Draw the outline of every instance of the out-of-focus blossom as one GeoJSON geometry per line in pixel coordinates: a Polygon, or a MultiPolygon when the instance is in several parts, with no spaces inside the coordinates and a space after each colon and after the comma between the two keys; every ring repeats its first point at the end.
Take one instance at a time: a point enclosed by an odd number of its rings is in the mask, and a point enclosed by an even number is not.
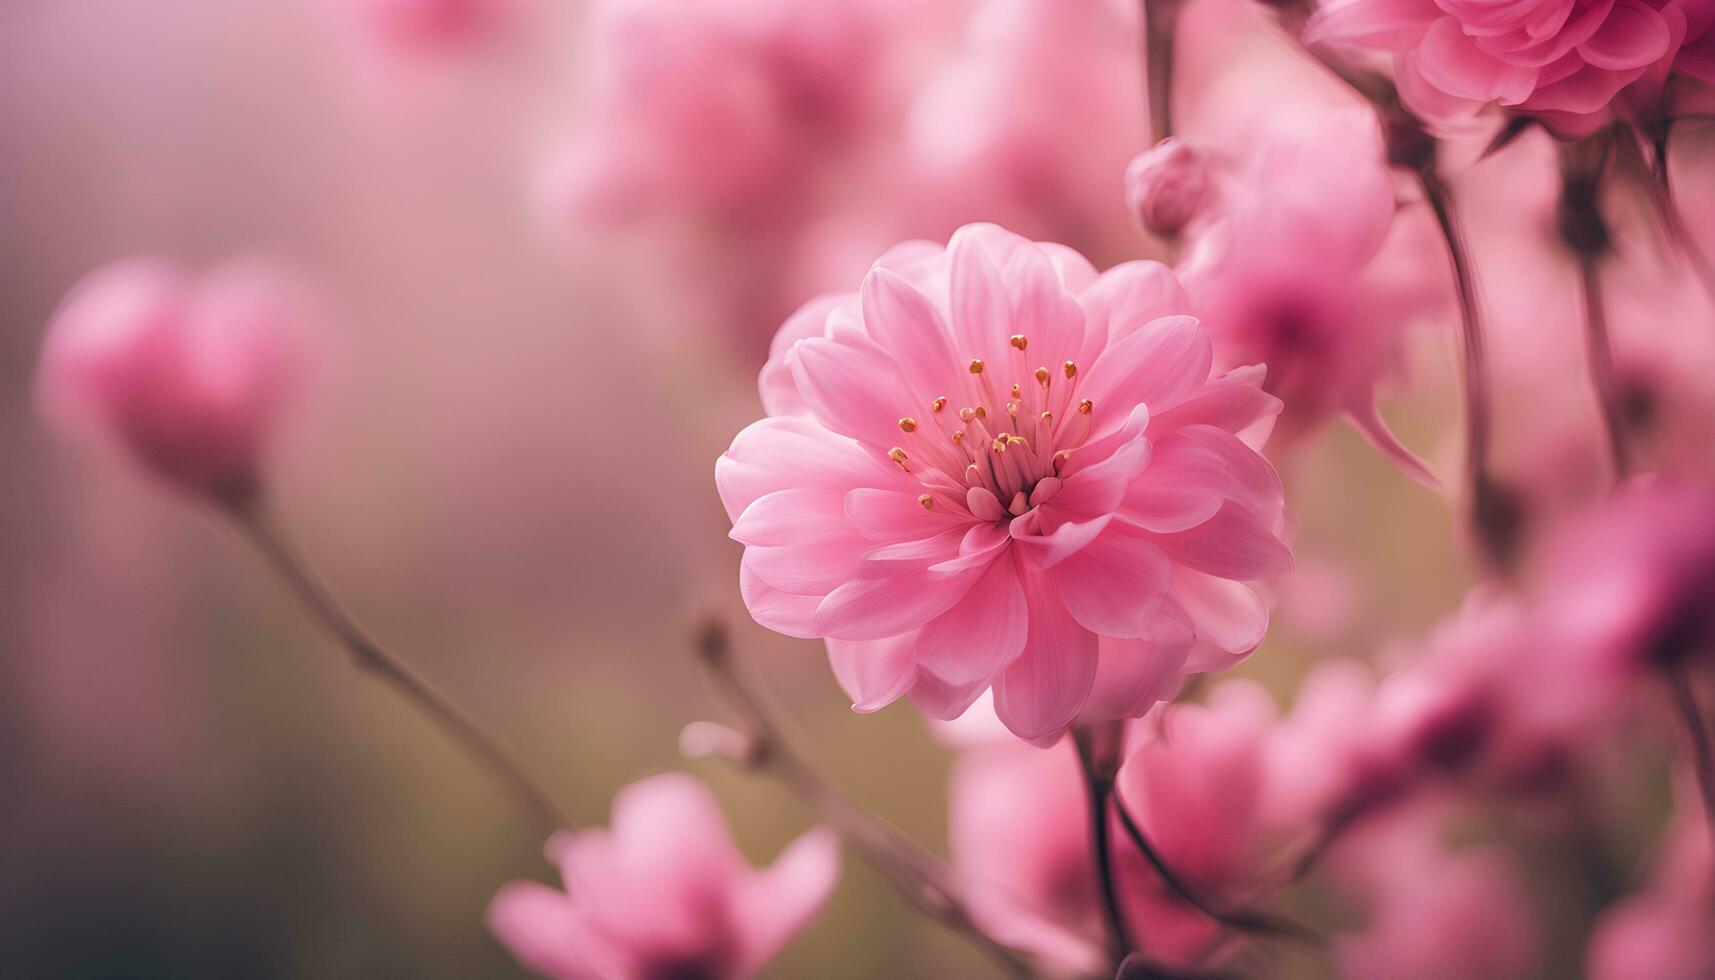
{"type": "Polygon", "coordinates": [[[1640,0],[1547,0],[1502,6],[1474,0],[1335,0],[1322,6],[1305,30],[1308,42],[1333,41],[1392,53],[1399,91],[1409,107],[1431,120],[1450,122],[1466,118],[1492,103],[1533,114],[1564,132],[1589,132],[1602,122],[1616,96],[1670,52],[1671,36],[1668,23],[1655,7],[1640,0]]]}
{"type": "Polygon", "coordinates": [[[874,710],[907,693],[931,717],[956,717],[992,685],[1000,720],[1028,741],[1052,741],[1076,718],[1135,717],[1175,691],[1183,674],[1226,668],[1257,647],[1267,627],[1267,607],[1250,583],[1289,571],[1279,477],[1250,444],[1269,428],[1279,403],[1259,389],[1261,368],[1212,375],[1213,349],[1170,272],[1155,263],[1132,262],[1099,275],[1069,248],[1033,243],[988,224],[961,228],[946,248],[923,242],[903,244],[879,260],[858,293],[815,299],[784,326],[759,383],[770,416],[742,431],[716,466],[717,483],[737,540],[746,545],[740,585],[756,620],[787,635],[827,638],[835,673],[861,710],[874,710]]]}
{"type": "Polygon", "coordinates": [[[994,220],[1029,236],[1063,241],[1104,263],[1135,253],[1135,233],[1117,206],[1117,190],[1129,160],[1147,145],[1135,5],[1107,0],[986,0],[971,18],[964,52],[925,85],[911,110],[908,139],[912,171],[924,185],[921,205],[955,222],[994,220]]]}
{"type": "Polygon", "coordinates": [[[1666,53],[1625,90],[1624,99],[1633,112],[1646,123],[1660,124],[1698,105],[1707,111],[1715,81],[1715,4],[1705,0],[1668,0],[1656,6],[1671,36],[1666,53]]]}
{"type": "Polygon", "coordinates": [[[1338,857],[1345,888],[1368,909],[1363,930],[1335,938],[1332,953],[1336,974],[1352,980],[1379,977],[1402,980],[1442,980],[1453,977],[1472,980],[1514,980],[1535,975],[1542,958],[1543,927],[1525,884],[1509,853],[1497,847],[1478,846],[1455,851],[1443,845],[1439,814],[1434,807],[1404,812],[1346,843],[1338,857]]]}
{"type": "Polygon", "coordinates": [[[707,789],[689,775],[671,772],[630,785],[616,796],[609,830],[560,833],[548,842],[548,858],[560,867],[568,890],[563,892],[535,882],[513,882],[501,890],[489,909],[489,925],[496,936],[528,969],[557,980],[652,980],[663,977],[750,978],[820,911],[838,881],[840,863],[837,839],[826,829],[813,830],[792,843],[766,871],[753,870],[733,845],[717,803],[707,789]]]}
{"type": "Polygon", "coordinates": [[[1146,230],[1159,236],[1175,236],[1203,210],[1211,195],[1213,183],[1206,154],[1188,141],[1171,136],[1133,159],[1125,173],[1125,201],[1146,230]]]}
{"type": "MultiPolygon", "coordinates": [[[[1075,968],[1095,970],[1101,962],[1103,915],[1090,851],[1088,803],[1076,755],[1065,743],[1044,752],[1011,741],[965,749],[953,769],[949,826],[951,855],[980,923],[1001,939],[1075,968]]],[[[1230,681],[1215,687],[1209,705],[1178,705],[1168,708],[1159,726],[1146,721],[1132,725],[1132,738],[1141,740],[1120,771],[1117,792],[1168,863],[1190,884],[1217,901],[1227,892],[1256,884],[1264,855],[1265,741],[1276,715],[1266,693],[1248,682],[1230,681]]],[[[1113,825],[1115,879],[1122,909],[1142,949],[1155,961],[1189,966],[1210,951],[1219,928],[1166,889],[1115,819],[1113,825]]]]}
{"type": "Polygon", "coordinates": [[[849,149],[855,134],[873,114],[882,74],[878,3],[837,0],[734,0],[693,4],[652,0],[601,0],[590,5],[587,28],[588,108],[576,138],[563,154],[551,193],[556,204],[583,220],[629,219],[644,212],[720,222],[765,223],[802,209],[817,164],[849,149]]]}
{"type": "Polygon", "coordinates": [[[114,264],[90,274],[72,289],[47,330],[37,379],[39,397],[46,412],[70,427],[115,442],[153,472],[186,490],[238,502],[256,490],[262,452],[295,380],[305,325],[304,310],[278,273],[255,265],[231,265],[194,278],[161,261],[138,259],[114,264]]]}
{"type": "MultiPolygon", "coordinates": [[[[1267,812],[1270,756],[1266,744],[1277,722],[1277,711],[1267,692],[1248,681],[1232,680],[1214,687],[1207,705],[1186,704],[1165,708],[1158,726],[1145,722],[1135,726],[1141,739],[1118,774],[1117,793],[1170,868],[1200,894],[1220,904],[1231,904],[1260,881],[1271,835],[1267,812]]],[[[1153,872],[1145,871],[1136,881],[1126,904],[1145,949],[1153,956],[1171,964],[1191,965],[1209,951],[1220,930],[1217,925],[1166,888],[1153,872]]]]}
{"type": "Polygon", "coordinates": [[[1550,551],[1552,564],[1543,583],[1546,621],[1554,626],[1553,640],[1593,660],[1592,670],[1603,670],[1615,685],[1649,668],[1658,668],[1709,656],[1715,642],[1715,604],[1709,600],[1715,587],[1715,493],[1704,487],[1661,483],[1635,484],[1581,521],[1570,524],[1550,551]]]}
{"type": "Polygon", "coordinates": [[[1709,833],[1695,789],[1681,784],[1676,795],[1679,803],[1664,846],[1655,859],[1649,883],[1643,891],[1618,903],[1606,910],[1593,930],[1586,967],[1591,980],[1671,980],[1715,976],[1715,861],[1711,860],[1709,833]]]}
{"type": "Polygon", "coordinates": [[[1196,231],[1180,272],[1195,310],[1209,328],[1222,366],[1264,362],[1269,369],[1265,387],[1284,401],[1283,437],[1299,436],[1335,415],[1343,415],[1412,477],[1433,484],[1428,468],[1391,434],[1376,407],[1376,384],[1398,362],[1403,328],[1437,303],[1441,263],[1418,252],[1398,255],[1399,271],[1378,259],[1395,223],[1395,193],[1372,112],[1352,110],[1272,122],[1226,185],[1221,204],[1196,231]],[[1405,282],[1395,281],[1408,266],[1405,282]]]}
{"type": "Polygon", "coordinates": [[[440,50],[477,38],[495,27],[513,8],[519,0],[342,0],[352,11],[380,40],[398,49],[412,51],[440,50]]]}

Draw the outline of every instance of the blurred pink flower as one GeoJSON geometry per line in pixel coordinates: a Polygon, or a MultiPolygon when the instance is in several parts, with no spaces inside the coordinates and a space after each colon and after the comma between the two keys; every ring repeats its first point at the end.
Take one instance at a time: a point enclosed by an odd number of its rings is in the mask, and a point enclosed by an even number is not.
{"type": "Polygon", "coordinates": [[[1588,669],[1602,674],[1616,687],[1647,669],[1668,666],[1690,658],[1706,658],[1715,647],[1715,605],[1709,600],[1715,585],[1715,490],[1660,481],[1634,484],[1582,520],[1569,523],[1549,549],[1550,565],[1543,583],[1543,603],[1552,642],[1593,662],[1588,669]]]}
{"type": "Polygon", "coordinates": [[[1127,204],[1147,231],[1162,236],[1175,236],[1198,215],[1209,201],[1213,182],[1206,154],[1187,140],[1169,137],[1132,160],[1125,173],[1125,195],[1127,204]]]}
{"type": "Polygon", "coordinates": [[[1228,184],[1219,205],[1191,230],[1190,250],[1179,270],[1195,311],[1208,327],[1221,366],[1263,362],[1269,367],[1265,388],[1285,402],[1282,426],[1285,438],[1300,436],[1335,415],[1343,415],[1409,475],[1433,486],[1428,467],[1394,438],[1376,408],[1376,385],[1399,362],[1403,328],[1441,303],[1440,263],[1401,238],[1408,251],[1380,259],[1396,222],[1394,191],[1379,131],[1368,109],[1272,117],[1228,184]]]}
{"type": "Polygon", "coordinates": [[[401,52],[422,53],[444,50],[481,37],[503,21],[520,0],[332,0],[342,5],[373,38],[390,48],[401,52]]]}
{"type": "Polygon", "coordinates": [[[1511,980],[1536,975],[1542,960],[1543,925],[1511,855],[1497,847],[1473,847],[1451,852],[1441,841],[1442,830],[1436,809],[1420,808],[1408,811],[1344,844],[1339,856],[1347,886],[1369,911],[1363,930],[1335,938],[1332,954],[1336,976],[1356,980],[1385,976],[1391,980],[1511,980]]]}
{"type": "Polygon", "coordinates": [[[712,793],[689,775],[671,772],[635,783],[616,795],[609,831],[562,832],[548,842],[548,857],[562,869],[565,893],[535,882],[513,882],[500,890],[489,910],[489,924],[496,937],[529,969],[556,980],[646,980],[663,977],[743,978],[752,976],[819,912],[836,885],[840,870],[838,842],[831,832],[820,828],[799,837],[766,872],[751,869],[734,846],[712,793]]]}
{"type": "Polygon", "coordinates": [[[138,259],[103,267],[75,285],[50,324],[43,345],[37,381],[39,400],[47,414],[70,428],[116,442],[148,468],[181,488],[227,500],[239,500],[256,490],[262,451],[295,381],[306,323],[303,309],[280,275],[258,266],[229,265],[195,279],[158,260],[138,259]]]}
{"type": "MultiPolygon", "coordinates": [[[[1096,971],[1102,962],[1103,915],[1091,857],[1088,801],[1076,756],[1068,744],[1038,752],[1013,740],[966,748],[954,765],[950,793],[949,835],[951,856],[981,925],[1003,940],[1076,969],[1096,971]]],[[[1142,739],[1120,771],[1118,792],[1169,863],[1188,882],[1216,900],[1260,878],[1265,841],[1260,820],[1265,776],[1264,743],[1276,716],[1267,694],[1248,682],[1232,681],[1216,686],[1208,705],[1177,705],[1167,708],[1159,727],[1143,721],[1132,725],[1132,738],[1142,739]]],[[[1189,966],[1209,951],[1219,927],[1167,891],[1115,819],[1113,828],[1115,877],[1130,929],[1152,960],[1189,966]]]]}
{"type": "Polygon", "coordinates": [[[909,110],[907,149],[910,170],[924,191],[917,206],[944,220],[935,230],[974,220],[995,221],[1028,236],[1066,242],[1103,264],[1136,254],[1135,232],[1118,204],[1117,190],[1129,160],[1148,146],[1135,4],[1101,0],[984,0],[970,17],[964,49],[923,86],[909,110]]]}
{"type": "Polygon", "coordinates": [[[744,552],[740,583],[750,612],[761,624],[796,637],[827,637],[834,671],[861,710],[875,710],[906,693],[931,717],[956,717],[992,685],[998,716],[1015,734],[1032,741],[1053,740],[1075,719],[1139,716],[1176,690],[1182,674],[1230,667],[1259,644],[1267,627],[1268,608],[1250,583],[1289,572],[1280,479],[1252,446],[1269,428],[1279,403],[1259,390],[1261,367],[1211,375],[1211,345],[1167,269],[1133,261],[1101,275],[1069,248],[1028,241],[988,224],[960,229],[946,248],[914,241],[883,255],[856,294],[815,299],[784,325],[759,382],[769,416],[741,432],[716,466],[717,485],[744,552]]]}
{"type": "Polygon", "coordinates": [[[1323,5],[1305,30],[1307,42],[1333,41],[1393,53],[1399,91],[1409,107],[1429,119],[1446,122],[1465,118],[1492,102],[1534,114],[1558,129],[1586,133],[1600,124],[1615,96],[1670,51],[1669,25],[1655,7],[1640,0],[1533,0],[1504,6],[1482,0],[1334,0],[1323,5]]]}

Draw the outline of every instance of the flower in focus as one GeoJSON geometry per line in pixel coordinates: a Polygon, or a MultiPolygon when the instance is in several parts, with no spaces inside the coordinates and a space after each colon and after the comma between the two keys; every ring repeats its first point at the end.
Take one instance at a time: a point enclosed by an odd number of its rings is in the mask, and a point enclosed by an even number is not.
{"type": "Polygon", "coordinates": [[[800,837],[765,871],[752,870],[735,848],[713,795],[688,774],[667,773],[630,785],[616,796],[609,830],[558,834],[548,842],[548,858],[560,867],[568,890],[563,892],[535,882],[513,882],[500,891],[489,909],[489,924],[496,937],[529,969],[557,980],[649,980],[666,977],[743,978],[755,975],[824,906],[840,875],[839,843],[829,830],[817,829],[800,837]]]}
{"type": "Polygon", "coordinates": [[[1669,24],[1653,5],[1637,0],[1539,0],[1503,6],[1480,0],[1335,0],[1322,6],[1306,28],[1307,42],[1333,41],[1392,53],[1399,92],[1409,107],[1427,119],[1450,122],[1469,117],[1491,102],[1532,114],[1558,129],[1574,133],[1592,131],[1606,117],[1613,98],[1670,52],[1669,24]]]}
{"type": "Polygon", "coordinates": [[[1367,109],[1271,120],[1240,164],[1216,208],[1196,228],[1180,271],[1194,308],[1215,341],[1218,366],[1264,363],[1268,366],[1267,390],[1284,400],[1283,437],[1298,437],[1335,415],[1342,415],[1409,475],[1432,486],[1435,482],[1426,465],[1394,438],[1376,408],[1376,385],[1399,361],[1404,327],[1440,302],[1440,278],[1424,279],[1424,269],[1440,270],[1441,264],[1423,254],[1408,222],[1396,222],[1394,192],[1379,131],[1367,109]]]}
{"type": "Polygon", "coordinates": [[[1204,153],[1191,143],[1177,137],[1169,137],[1133,159],[1125,174],[1126,202],[1145,229],[1154,234],[1164,236],[1175,236],[1202,211],[1211,191],[1209,164],[1204,153]]]}
{"type": "Polygon", "coordinates": [[[46,413],[67,426],[119,444],[145,466],[180,488],[237,503],[256,491],[262,452],[295,380],[304,323],[301,308],[279,275],[257,266],[230,265],[196,278],[156,260],[137,259],[108,266],[88,275],[71,290],[46,332],[38,374],[38,395],[46,413]]]}
{"type": "Polygon", "coordinates": [[[1262,642],[1269,610],[1251,583],[1288,573],[1282,484],[1254,445],[1266,434],[1280,403],[1260,390],[1261,366],[1212,375],[1213,349],[1170,272],[1156,263],[1130,262],[1101,275],[1069,248],[1028,241],[989,224],[961,228],[947,247],[909,242],[881,257],[860,292],[814,300],[784,325],[759,382],[769,416],[742,431],[716,465],[716,482],[744,553],[740,587],[757,621],[790,636],[827,638],[833,669],[860,711],[875,710],[907,693],[931,717],[955,718],[991,686],[1001,722],[1027,741],[1049,742],[1076,719],[1136,717],[1176,691],[1182,675],[1230,667],[1262,642]]]}

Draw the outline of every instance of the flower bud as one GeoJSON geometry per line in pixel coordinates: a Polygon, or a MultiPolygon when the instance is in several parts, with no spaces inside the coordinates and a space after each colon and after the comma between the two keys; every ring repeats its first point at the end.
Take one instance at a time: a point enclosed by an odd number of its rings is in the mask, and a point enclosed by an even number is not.
{"type": "Polygon", "coordinates": [[[156,260],[130,260],[100,269],[76,284],[51,322],[44,342],[37,381],[40,403],[55,421],[121,446],[147,468],[179,487],[232,505],[247,500],[257,489],[260,453],[294,379],[296,321],[281,282],[255,267],[228,266],[198,280],[156,260]]]}
{"type": "Polygon", "coordinates": [[[1203,210],[1210,196],[1211,183],[1206,155],[1200,150],[1179,138],[1169,137],[1132,160],[1125,175],[1127,204],[1147,231],[1163,237],[1174,237],[1203,210]]]}

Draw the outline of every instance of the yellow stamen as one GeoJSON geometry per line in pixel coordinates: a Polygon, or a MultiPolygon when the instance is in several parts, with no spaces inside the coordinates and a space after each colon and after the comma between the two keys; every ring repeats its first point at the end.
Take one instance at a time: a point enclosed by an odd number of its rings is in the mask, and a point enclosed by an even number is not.
{"type": "Polygon", "coordinates": [[[1073,361],[1068,360],[1064,362],[1063,368],[1064,374],[1067,379],[1071,379],[1075,377],[1078,369],[1076,365],[1073,361]]]}
{"type": "Polygon", "coordinates": [[[980,359],[973,359],[969,365],[969,372],[975,375],[983,373],[984,368],[984,362],[980,359]]]}
{"type": "Polygon", "coordinates": [[[933,497],[926,493],[919,496],[918,501],[926,510],[932,510],[933,506],[933,497]]]}
{"type": "Polygon", "coordinates": [[[1087,398],[1079,402],[1078,409],[1079,412],[1087,415],[1091,413],[1093,409],[1093,402],[1087,398]]]}
{"type": "Polygon", "coordinates": [[[916,430],[917,424],[914,419],[908,418],[901,418],[898,423],[900,429],[908,434],[916,430]]]}
{"type": "Polygon", "coordinates": [[[931,404],[931,408],[932,412],[939,413],[944,409],[947,403],[947,398],[943,396],[935,399],[931,404]]]}
{"type": "Polygon", "coordinates": [[[1028,346],[1028,341],[1025,335],[1020,334],[1011,336],[1010,341],[1011,346],[1023,352],[1028,346]]]}

